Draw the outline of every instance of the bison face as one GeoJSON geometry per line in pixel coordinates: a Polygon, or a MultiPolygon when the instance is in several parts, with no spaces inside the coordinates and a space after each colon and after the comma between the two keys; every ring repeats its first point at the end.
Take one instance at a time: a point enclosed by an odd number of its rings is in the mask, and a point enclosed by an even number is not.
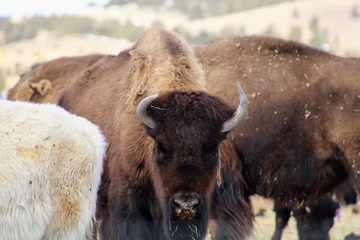
{"type": "Polygon", "coordinates": [[[152,166],[152,175],[156,194],[163,210],[163,220],[164,227],[170,239],[203,239],[206,235],[210,209],[210,200],[213,193],[217,175],[220,167],[219,152],[219,145],[229,131],[236,126],[245,113],[246,101],[243,94],[241,103],[236,111],[215,97],[202,92],[171,92],[158,96],[150,96],[141,101],[137,109],[139,118],[146,127],[147,134],[153,138],[154,142],[152,166]]]}
{"type": "Polygon", "coordinates": [[[153,176],[155,188],[160,202],[162,204],[165,227],[171,235],[173,239],[181,239],[181,236],[192,236],[196,239],[202,239],[206,234],[207,227],[209,216],[210,200],[216,181],[216,174],[219,167],[219,154],[218,144],[226,135],[220,133],[219,129],[215,130],[208,127],[200,127],[200,124],[195,122],[190,126],[184,126],[177,125],[177,130],[174,125],[160,124],[157,132],[153,133],[149,132],[155,141],[153,164],[153,176]]]}

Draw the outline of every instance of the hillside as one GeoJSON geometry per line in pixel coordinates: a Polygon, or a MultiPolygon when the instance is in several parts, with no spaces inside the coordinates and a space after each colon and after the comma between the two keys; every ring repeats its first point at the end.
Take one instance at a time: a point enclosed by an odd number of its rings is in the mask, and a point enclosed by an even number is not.
{"type": "Polygon", "coordinates": [[[36,62],[44,61],[63,56],[81,55],[99,52],[104,53],[115,54],[130,46],[131,42],[127,40],[115,39],[87,34],[89,35],[77,35],[59,36],[55,34],[47,32],[41,32],[36,38],[29,40],[22,41],[5,45],[2,48],[0,45],[0,71],[5,77],[5,84],[4,88],[6,89],[14,85],[18,79],[18,74],[23,72],[28,69],[29,66],[36,62]]]}
{"type": "Polygon", "coordinates": [[[135,4],[128,4],[121,7],[113,6],[105,9],[99,8],[94,8],[80,14],[82,15],[94,17],[99,20],[110,18],[116,19],[123,24],[129,21],[138,26],[148,28],[155,24],[160,24],[169,29],[173,29],[184,34],[190,41],[193,40],[195,44],[200,35],[203,35],[202,39],[206,38],[211,39],[220,36],[230,36],[238,34],[263,34],[279,36],[285,38],[290,38],[320,46],[320,42],[326,42],[330,45],[333,52],[344,55],[347,54],[360,55],[360,31],[356,31],[360,28],[360,0],[345,0],[347,1],[333,0],[299,0],[297,1],[287,1],[280,3],[244,11],[214,17],[198,19],[190,19],[184,14],[175,10],[168,10],[164,9],[156,10],[139,6],[135,4]],[[358,12],[356,17],[353,12],[356,7],[358,12]]]}
{"type": "MultiPolygon", "coordinates": [[[[106,8],[100,7],[93,7],[80,11],[76,15],[27,18],[0,19],[0,90],[10,88],[19,80],[19,74],[25,71],[34,63],[44,61],[63,56],[70,56],[94,53],[104,53],[115,54],[132,45],[134,40],[144,31],[154,25],[160,25],[180,33],[192,44],[198,44],[205,41],[239,35],[262,34],[297,40],[313,45],[343,56],[360,56],[360,0],[245,0],[251,2],[271,1],[269,5],[224,15],[212,14],[203,6],[205,15],[209,15],[213,17],[196,18],[177,9],[164,6],[158,7],[139,5],[133,3],[121,5],[112,4],[106,8]],[[5,32],[11,33],[7,37],[5,32]]],[[[253,197],[255,213],[265,208],[265,215],[256,217],[255,229],[251,240],[257,240],[270,239],[275,227],[275,215],[272,209],[273,203],[257,196],[253,197]]],[[[345,235],[353,231],[360,235],[360,214],[354,214],[351,206],[341,208],[341,219],[335,219],[335,224],[330,233],[332,240],[343,240],[345,235]]],[[[292,217],[284,233],[284,239],[297,239],[296,223],[292,217]]],[[[113,2],[125,2],[129,0],[113,0],[113,2]]],[[[238,0],[227,0],[232,3],[238,0]]],[[[223,0],[208,0],[214,2],[223,0]]]]}
{"type": "MultiPolygon", "coordinates": [[[[324,48],[340,55],[360,56],[360,14],[359,10],[360,0],[348,0],[344,1],[334,0],[299,0],[297,1],[288,1],[263,7],[240,12],[213,17],[193,20],[180,11],[169,8],[154,8],[141,6],[134,4],[128,4],[120,6],[111,6],[106,8],[98,7],[92,7],[80,12],[75,16],[68,16],[64,18],[69,26],[73,20],[79,20],[82,24],[69,29],[64,26],[61,16],[55,16],[49,17],[49,21],[45,26],[41,25],[47,18],[22,19],[14,18],[8,21],[5,29],[9,29],[16,35],[26,33],[27,28],[35,29],[36,37],[0,45],[0,77],[5,79],[7,88],[13,85],[18,80],[18,74],[27,69],[32,63],[51,59],[56,57],[68,55],[77,55],[95,52],[111,53],[115,54],[132,43],[126,39],[133,41],[145,30],[154,25],[161,25],[168,29],[172,29],[180,33],[192,44],[198,44],[205,41],[237,35],[250,34],[263,34],[277,36],[288,39],[293,39],[324,48]],[[16,26],[24,27],[16,30],[16,26]],[[37,24],[44,27],[36,28],[37,24]]],[[[0,41],[5,38],[0,32],[0,41]]]]}
{"type": "Polygon", "coordinates": [[[319,31],[326,31],[329,44],[333,47],[335,53],[344,54],[348,51],[358,50],[358,55],[360,51],[360,17],[351,16],[354,6],[360,6],[360,0],[348,0],[344,1],[336,0],[301,0],[303,1],[287,2],[238,13],[206,19],[194,20],[183,27],[188,29],[193,36],[202,31],[205,31],[214,34],[219,34],[225,29],[233,34],[237,34],[241,33],[241,28],[247,34],[257,34],[266,32],[272,25],[273,29],[272,35],[289,38],[290,30],[296,27],[301,28],[301,36],[299,40],[309,43],[312,36],[311,31],[311,22],[317,17],[319,31]]]}

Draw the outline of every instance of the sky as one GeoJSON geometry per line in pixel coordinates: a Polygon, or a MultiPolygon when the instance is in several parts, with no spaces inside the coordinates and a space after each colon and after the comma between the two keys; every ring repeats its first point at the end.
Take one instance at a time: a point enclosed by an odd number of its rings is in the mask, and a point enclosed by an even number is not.
{"type": "Polygon", "coordinates": [[[21,16],[26,15],[24,16],[41,15],[49,15],[54,13],[58,14],[63,13],[73,13],[86,8],[88,2],[92,2],[98,4],[104,4],[110,0],[0,0],[0,16],[21,16]]]}

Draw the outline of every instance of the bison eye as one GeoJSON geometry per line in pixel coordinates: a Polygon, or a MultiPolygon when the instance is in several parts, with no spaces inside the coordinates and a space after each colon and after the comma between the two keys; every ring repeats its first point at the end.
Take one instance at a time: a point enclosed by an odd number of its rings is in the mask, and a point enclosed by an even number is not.
{"type": "Polygon", "coordinates": [[[159,151],[163,153],[164,155],[167,151],[167,150],[163,144],[159,143],[158,144],[157,142],[156,147],[158,150],[159,151]]]}
{"type": "Polygon", "coordinates": [[[157,163],[160,164],[164,162],[164,158],[165,156],[166,150],[163,145],[158,143],[154,150],[155,152],[155,158],[157,163]]]}
{"type": "Polygon", "coordinates": [[[202,152],[204,156],[213,157],[218,157],[218,143],[211,143],[213,144],[208,144],[203,146],[202,151],[202,152]]]}
{"type": "Polygon", "coordinates": [[[159,148],[155,147],[154,151],[155,153],[155,161],[159,164],[163,163],[164,161],[164,153],[159,150],[159,148]]]}

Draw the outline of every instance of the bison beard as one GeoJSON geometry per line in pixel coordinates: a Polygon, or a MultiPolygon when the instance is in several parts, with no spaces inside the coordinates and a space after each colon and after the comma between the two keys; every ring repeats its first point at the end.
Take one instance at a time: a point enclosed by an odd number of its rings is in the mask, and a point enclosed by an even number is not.
{"type": "Polygon", "coordinates": [[[209,220],[209,200],[206,200],[206,203],[201,206],[197,217],[187,220],[183,220],[171,214],[172,209],[169,203],[163,211],[164,213],[164,221],[163,221],[166,237],[173,240],[194,239],[204,239],[207,233],[207,228],[209,220]]]}

